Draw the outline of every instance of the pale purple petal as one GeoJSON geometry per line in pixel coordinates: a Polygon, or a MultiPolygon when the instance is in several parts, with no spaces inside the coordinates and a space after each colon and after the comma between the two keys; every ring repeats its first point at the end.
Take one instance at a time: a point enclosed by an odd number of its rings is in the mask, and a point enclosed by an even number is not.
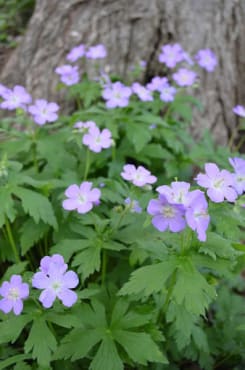
{"type": "Polygon", "coordinates": [[[74,288],[79,284],[79,280],[77,274],[75,272],[71,271],[67,271],[63,276],[62,281],[64,285],[64,287],[69,289],[74,288]]]}
{"type": "Polygon", "coordinates": [[[75,210],[77,208],[78,204],[77,199],[67,199],[62,202],[62,206],[64,209],[69,211],[70,210],[75,210]]]}
{"type": "Polygon", "coordinates": [[[16,301],[13,301],[13,310],[15,314],[16,315],[20,315],[21,311],[22,313],[23,307],[23,303],[21,299],[17,299],[16,301]]]}
{"type": "Polygon", "coordinates": [[[56,296],[54,292],[50,289],[44,289],[40,295],[39,300],[45,308],[50,308],[53,304],[55,300],[56,296]]]}
{"type": "MultiPolygon", "coordinates": [[[[34,274],[32,280],[32,285],[34,288],[41,289],[46,289],[49,285],[49,279],[45,273],[43,272],[38,272],[34,274]]],[[[47,267],[49,267],[50,263],[49,263],[47,267]]],[[[48,272],[48,268],[44,270],[47,270],[48,272]]]]}
{"type": "Polygon", "coordinates": [[[166,230],[168,227],[168,221],[166,221],[166,219],[161,215],[157,215],[152,218],[152,223],[154,227],[158,230],[162,232],[166,230]]]}
{"type": "Polygon", "coordinates": [[[13,301],[6,298],[4,298],[0,300],[0,310],[1,310],[6,314],[10,312],[12,310],[13,306],[13,301]]]}
{"type": "Polygon", "coordinates": [[[69,307],[70,307],[76,303],[77,299],[78,298],[76,293],[69,289],[65,289],[65,288],[58,293],[58,297],[62,302],[64,306],[69,307]]]}
{"type": "Polygon", "coordinates": [[[66,189],[65,194],[67,197],[72,198],[77,198],[78,194],[79,196],[80,191],[79,187],[75,184],[71,185],[66,189]]]}

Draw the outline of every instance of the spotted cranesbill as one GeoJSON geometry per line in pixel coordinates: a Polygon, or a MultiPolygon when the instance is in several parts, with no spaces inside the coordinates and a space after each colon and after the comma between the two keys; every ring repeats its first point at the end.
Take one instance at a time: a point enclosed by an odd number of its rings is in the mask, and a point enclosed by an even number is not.
{"type": "Polygon", "coordinates": [[[99,204],[99,200],[101,195],[101,191],[97,188],[92,188],[92,182],[85,181],[80,184],[80,186],[73,184],[66,189],[65,194],[68,199],[65,199],[62,204],[64,209],[69,211],[76,210],[79,214],[84,214],[90,211],[95,205],[99,204]]]}
{"type": "Polygon", "coordinates": [[[77,300],[77,296],[76,292],[70,290],[74,288],[79,284],[79,280],[77,274],[73,271],[67,271],[68,267],[64,260],[63,256],[56,254],[52,256],[46,256],[42,258],[40,265],[40,271],[34,274],[32,280],[32,286],[38,289],[43,290],[39,297],[39,301],[42,303],[43,307],[48,308],[52,307],[56,298],[60,300],[64,306],[69,307],[75,304],[77,300]]]}

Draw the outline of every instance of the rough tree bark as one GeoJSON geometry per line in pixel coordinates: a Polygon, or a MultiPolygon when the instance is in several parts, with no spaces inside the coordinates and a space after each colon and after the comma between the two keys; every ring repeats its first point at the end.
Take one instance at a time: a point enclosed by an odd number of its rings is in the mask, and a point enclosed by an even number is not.
{"type": "MultiPolygon", "coordinates": [[[[19,46],[10,57],[1,74],[2,81],[9,84],[24,84],[35,97],[44,97],[48,99],[59,99],[58,93],[55,88],[58,78],[54,73],[55,67],[64,63],[66,55],[72,47],[80,43],[92,44],[104,43],[108,50],[108,57],[105,63],[110,64],[111,69],[123,76],[127,75],[128,67],[138,60],[142,59],[147,61],[147,68],[143,77],[144,81],[161,70],[162,66],[156,60],[162,45],[169,42],[180,42],[189,53],[194,53],[201,48],[209,47],[217,53],[219,60],[219,66],[213,74],[201,73],[202,89],[198,92],[205,107],[203,115],[196,115],[193,127],[196,132],[205,126],[213,131],[220,143],[225,143],[232,130],[237,127],[237,119],[232,112],[232,107],[237,104],[245,104],[245,0],[102,0],[37,0],[35,11],[31,19],[25,36],[19,46]]],[[[85,67],[88,72],[92,73],[91,65],[87,63],[85,67]]]]}

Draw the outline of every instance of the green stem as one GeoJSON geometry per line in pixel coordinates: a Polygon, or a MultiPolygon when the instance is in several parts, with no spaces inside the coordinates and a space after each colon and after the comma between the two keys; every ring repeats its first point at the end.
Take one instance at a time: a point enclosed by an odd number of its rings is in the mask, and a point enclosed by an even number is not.
{"type": "Polygon", "coordinates": [[[9,222],[6,216],[5,223],[6,229],[9,241],[13,251],[15,257],[16,263],[20,262],[20,258],[18,254],[17,248],[15,243],[11,229],[10,223],[9,222]]]}
{"type": "Polygon", "coordinates": [[[119,227],[122,221],[129,209],[127,206],[126,206],[122,213],[121,214],[119,219],[115,227],[115,229],[116,231],[119,227]]]}
{"type": "Polygon", "coordinates": [[[175,270],[171,277],[171,278],[168,291],[166,298],[166,300],[164,304],[162,312],[166,313],[170,300],[176,281],[176,278],[177,270],[175,270]]]}
{"type": "Polygon", "coordinates": [[[84,181],[86,180],[89,172],[90,162],[90,153],[89,149],[87,149],[86,154],[85,168],[84,173],[84,181]]]}
{"type": "Polygon", "coordinates": [[[176,281],[176,278],[177,270],[175,270],[172,275],[171,278],[168,291],[166,297],[166,299],[163,306],[159,311],[157,322],[159,324],[161,324],[163,317],[166,314],[167,310],[171,297],[176,281]]]}
{"type": "Polygon", "coordinates": [[[105,283],[106,278],[107,264],[107,254],[105,249],[103,249],[102,254],[102,265],[101,278],[101,282],[103,286],[105,283]]]}

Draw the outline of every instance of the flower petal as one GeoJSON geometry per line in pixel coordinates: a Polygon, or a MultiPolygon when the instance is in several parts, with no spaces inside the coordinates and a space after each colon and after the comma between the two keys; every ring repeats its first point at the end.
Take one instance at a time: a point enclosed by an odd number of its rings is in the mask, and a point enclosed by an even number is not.
{"type": "Polygon", "coordinates": [[[77,299],[78,298],[76,293],[69,289],[65,289],[65,288],[58,293],[58,297],[62,302],[64,306],[69,307],[70,307],[76,303],[77,299]]]}

